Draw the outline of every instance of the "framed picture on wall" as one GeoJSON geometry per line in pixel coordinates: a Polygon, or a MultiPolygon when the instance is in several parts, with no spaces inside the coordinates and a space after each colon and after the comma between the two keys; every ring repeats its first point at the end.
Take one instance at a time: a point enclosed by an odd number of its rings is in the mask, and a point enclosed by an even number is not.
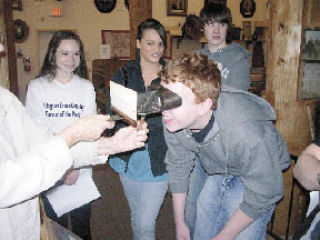
{"type": "Polygon", "coordinates": [[[314,30],[305,30],[304,35],[302,47],[302,77],[300,85],[300,95],[301,99],[320,99],[320,31],[314,30]]]}
{"type": "MultiPolygon", "coordinates": [[[[130,31],[128,30],[101,30],[101,34],[102,42],[103,45],[109,45],[107,49],[110,49],[110,57],[109,57],[105,59],[114,58],[123,59],[125,60],[130,59],[130,31]]],[[[167,32],[167,44],[166,49],[163,55],[164,58],[172,59],[172,36],[168,30],[167,32]]]]}
{"type": "Polygon", "coordinates": [[[15,10],[22,11],[23,10],[22,7],[22,0],[12,0],[12,9],[15,10]]]}
{"type": "Polygon", "coordinates": [[[167,15],[170,16],[187,16],[187,10],[188,0],[167,0],[167,15]]]}
{"type": "Polygon", "coordinates": [[[110,46],[110,57],[113,58],[126,59],[130,59],[130,34],[129,30],[101,30],[102,45],[103,44],[111,45],[110,46]]]}

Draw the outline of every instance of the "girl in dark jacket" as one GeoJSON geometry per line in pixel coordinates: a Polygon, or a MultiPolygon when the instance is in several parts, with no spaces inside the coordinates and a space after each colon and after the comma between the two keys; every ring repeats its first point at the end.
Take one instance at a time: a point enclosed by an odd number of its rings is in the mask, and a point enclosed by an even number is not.
{"type": "MultiPolygon", "coordinates": [[[[163,128],[160,114],[147,117],[149,132],[149,139],[144,148],[133,151],[128,154],[117,155],[109,161],[112,168],[119,174],[124,190],[125,195],[128,201],[131,212],[131,223],[133,234],[133,238],[138,240],[145,239],[155,239],[155,224],[159,211],[168,188],[168,176],[165,167],[164,160],[167,149],[163,134],[163,128]]],[[[166,44],[166,31],[162,24],[156,20],[152,19],[148,19],[139,24],[136,45],[138,50],[137,59],[129,61],[126,66],[117,70],[113,76],[112,80],[138,92],[145,92],[149,85],[160,83],[158,75],[164,65],[164,61],[162,58],[166,44]]],[[[110,106],[110,101],[107,101],[107,112],[111,113],[110,106]]]]}

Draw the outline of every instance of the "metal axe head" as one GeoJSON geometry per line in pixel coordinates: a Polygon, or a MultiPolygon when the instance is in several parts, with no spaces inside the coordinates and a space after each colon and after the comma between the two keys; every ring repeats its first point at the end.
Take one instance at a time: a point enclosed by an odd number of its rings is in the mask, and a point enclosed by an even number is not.
{"type": "Polygon", "coordinates": [[[166,88],[165,88],[159,84],[153,84],[155,85],[150,85],[145,93],[139,93],[138,96],[137,111],[138,115],[143,116],[145,116],[151,114],[158,113],[162,111],[172,109],[181,106],[182,102],[182,100],[180,96],[166,88]]]}

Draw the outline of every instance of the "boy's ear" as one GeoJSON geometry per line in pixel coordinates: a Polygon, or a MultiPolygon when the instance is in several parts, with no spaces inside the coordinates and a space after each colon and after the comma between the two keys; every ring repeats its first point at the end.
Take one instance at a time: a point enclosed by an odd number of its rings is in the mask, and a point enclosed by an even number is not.
{"type": "Polygon", "coordinates": [[[200,104],[200,112],[201,114],[205,114],[212,109],[212,99],[208,98],[206,99],[202,102],[200,104]]]}

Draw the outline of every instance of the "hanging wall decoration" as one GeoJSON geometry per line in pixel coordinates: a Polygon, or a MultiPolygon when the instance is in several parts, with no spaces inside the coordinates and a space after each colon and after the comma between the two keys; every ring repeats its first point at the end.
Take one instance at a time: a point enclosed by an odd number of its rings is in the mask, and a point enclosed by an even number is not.
{"type": "Polygon", "coordinates": [[[15,10],[22,11],[23,10],[22,7],[22,0],[12,0],[12,9],[15,10]]]}
{"type": "Polygon", "coordinates": [[[15,42],[20,43],[26,40],[28,36],[29,32],[29,28],[25,22],[20,19],[16,19],[15,21],[14,19],[14,34],[15,42]]]}
{"type": "Polygon", "coordinates": [[[218,4],[227,5],[227,0],[205,0],[204,6],[205,4],[205,6],[209,4],[218,4]]]}
{"type": "Polygon", "coordinates": [[[256,4],[254,0],[242,0],[240,4],[240,12],[244,18],[251,18],[254,14],[256,10],[256,4]]]}
{"type": "Polygon", "coordinates": [[[124,3],[127,9],[129,10],[129,0],[124,0],[124,3]]]}
{"type": "Polygon", "coordinates": [[[108,13],[110,12],[115,8],[116,4],[117,1],[115,0],[95,0],[94,2],[97,9],[99,11],[103,13],[108,13]]]}
{"type": "Polygon", "coordinates": [[[167,0],[167,16],[185,16],[187,15],[187,11],[188,1],[186,0],[167,0]]]}

